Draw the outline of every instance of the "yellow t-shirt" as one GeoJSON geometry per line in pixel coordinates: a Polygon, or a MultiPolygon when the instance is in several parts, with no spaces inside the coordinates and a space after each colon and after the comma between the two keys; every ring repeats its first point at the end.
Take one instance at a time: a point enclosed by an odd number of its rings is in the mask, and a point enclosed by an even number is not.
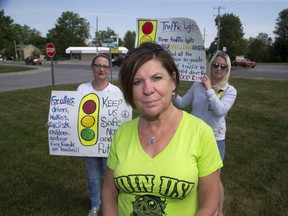
{"type": "Polygon", "coordinates": [[[145,216],[150,215],[156,216],[160,215],[175,216],[179,215],[184,216],[194,216],[198,209],[198,194],[197,190],[199,177],[207,176],[223,166],[212,129],[205,123],[201,120],[183,111],[183,116],[179,125],[173,137],[170,142],[163,151],[153,158],[149,157],[144,151],[139,141],[138,130],[139,117],[131,121],[123,123],[114,135],[108,159],[108,167],[114,171],[114,181],[119,190],[118,203],[118,208],[119,216],[128,216],[132,215],[145,216]]]}

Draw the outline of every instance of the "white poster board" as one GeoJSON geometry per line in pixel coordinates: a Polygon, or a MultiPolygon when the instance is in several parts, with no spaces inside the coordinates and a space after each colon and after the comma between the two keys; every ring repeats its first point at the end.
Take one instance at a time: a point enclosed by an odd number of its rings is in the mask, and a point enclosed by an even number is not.
{"type": "Polygon", "coordinates": [[[132,119],[132,108],[127,105],[121,93],[102,92],[97,94],[78,91],[52,91],[51,93],[50,106],[48,118],[48,122],[50,126],[48,130],[48,139],[50,155],[101,157],[107,157],[110,149],[112,138],[118,127],[124,122],[132,119]]]}
{"type": "Polygon", "coordinates": [[[180,73],[180,80],[193,81],[200,81],[206,73],[206,54],[204,44],[200,30],[197,24],[194,20],[186,18],[170,18],[164,19],[137,19],[137,33],[136,48],[140,45],[145,42],[151,42],[156,43],[160,45],[169,51],[173,57],[176,64],[180,73]]]}

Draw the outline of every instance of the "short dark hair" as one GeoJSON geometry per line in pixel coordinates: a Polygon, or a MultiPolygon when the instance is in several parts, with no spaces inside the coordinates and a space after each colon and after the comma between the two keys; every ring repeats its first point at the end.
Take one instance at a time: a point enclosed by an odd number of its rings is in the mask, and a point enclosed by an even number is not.
{"type": "Polygon", "coordinates": [[[93,67],[94,62],[97,58],[102,57],[107,59],[109,63],[110,66],[110,57],[106,54],[104,54],[100,53],[102,54],[97,54],[92,60],[91,67],[93,67]]]}
{"type": "Polygon", "coordinates": [[[119,80],[121,89],[122,89],[125,101],[129,104],[135,109],[135,105],[133,99],[133,84],[134,76],[141,66],[150,60],[154,59],[158,60],[167,71],[169,75],[175,82],[176,87],[175,92],[176,93],[178,92],[179,82],[179,72],[173,58],[169,52],[165,50],[159,45],[154,43],[146,42],[139,47],[131,50],[126,54],[123,64],[121,66],[119,74],[119,80]],[[176,79],[173,78],[173,74],[175,71],[176,79]]]}

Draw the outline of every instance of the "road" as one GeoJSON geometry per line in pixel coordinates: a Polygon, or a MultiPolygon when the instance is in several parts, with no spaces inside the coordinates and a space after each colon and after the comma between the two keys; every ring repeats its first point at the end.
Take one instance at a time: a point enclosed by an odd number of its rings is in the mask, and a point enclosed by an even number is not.
{"type": "MultiPolygon", "coordinates": [[[[31,71],[12,73],[0,74],[0,92],[7,91],[22,89],[52,85],[52,81],[51,62],[45,62],[41,65],[36,67],[37,69],[31,71]]],[[[79,83],[87,82],[92,80],[92,74],[90,66],[90,62],[61,62],[53,64],[54,72],[54,84],[56,85],[60,84],[79,83]]],[[[284,79],[288,79],[288,65],[283,65],[265,64],[263,65],[258,65],[254,68],[233,68],[231,72],[231,77],[263,78],[284,79]]],[[[116,67],[112,67],[112,77],[109,78],[115,81],[118,77],[119,67],[115,66],[116,67]]],[[[8,63],[2,62],[1,64],[10,64],[8,63]]],[[[23,65],[23,62],[17,63],[23,65]]]]}
{"type": "Polygon", "coordinates": [[[288,79],[288,64],[262,64],[258,65],[254,68],[232,68],[231,75],[233,77],[238,77],[257,78],[263,78],[282,79],[288,79]]]}
{"type": "MultiPolygon", "coordinates": [[[[46,86],[52,85],[52,77],[51,62],[46,62],[41,65],[33,66],[38,69],[23,72],[0,74],[0,91],[7,91],[21,89],[37,87],[46,86]]],[[[93,79],[91,69],[89,63],[91,62],[81,62],[73,63],[69,62],[67,63],[63,63],[53,64],[54,72],[54,84],[56,85],[60,84],[79,83],[87,82],[93,79]]],[[[118,75],[119,68],[117,66],[112,68],[112,78],[113,80],[117,79],[118,75]]]]}

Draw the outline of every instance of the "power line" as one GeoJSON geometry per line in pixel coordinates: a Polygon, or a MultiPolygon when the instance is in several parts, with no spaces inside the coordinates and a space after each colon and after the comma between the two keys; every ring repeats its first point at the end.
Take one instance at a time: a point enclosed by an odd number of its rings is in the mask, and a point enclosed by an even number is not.
{"type": "MultiPolygon", "coordinates": [[[[263,23],[265,19],[265,21],[267,25],[276,21],[277,15],[275,15],[278,9],[276,9],[278,5],[282,5],[284,1],[275,0],[277,1],[264,1],[243,0],[239,1],[232,1],[222,4],[222,5],[228,13],[231,13],[238,17],[241,21],[244,33],[246,33],[248,28],[251,35],[251,30],[255,32],[256,35],[257,24],[256,26],[255,24],[260,22],[263,23]],[[265,12],[258,15],[258,12],[264,9],[265,12]],[[251,15],[257,13],[258,17],[252,16],[251,18],[251,15]]],[[[268,31],[265,28],[261,30],[257,30],[257,31],[262,32],[268,31]]],[[[273,33],[269,33],[273,31],[274,30],[269,30],[268,34],[273,36],[273,33]]],[[[273,25],[272,23],[271,26],[273,25]]]]}

